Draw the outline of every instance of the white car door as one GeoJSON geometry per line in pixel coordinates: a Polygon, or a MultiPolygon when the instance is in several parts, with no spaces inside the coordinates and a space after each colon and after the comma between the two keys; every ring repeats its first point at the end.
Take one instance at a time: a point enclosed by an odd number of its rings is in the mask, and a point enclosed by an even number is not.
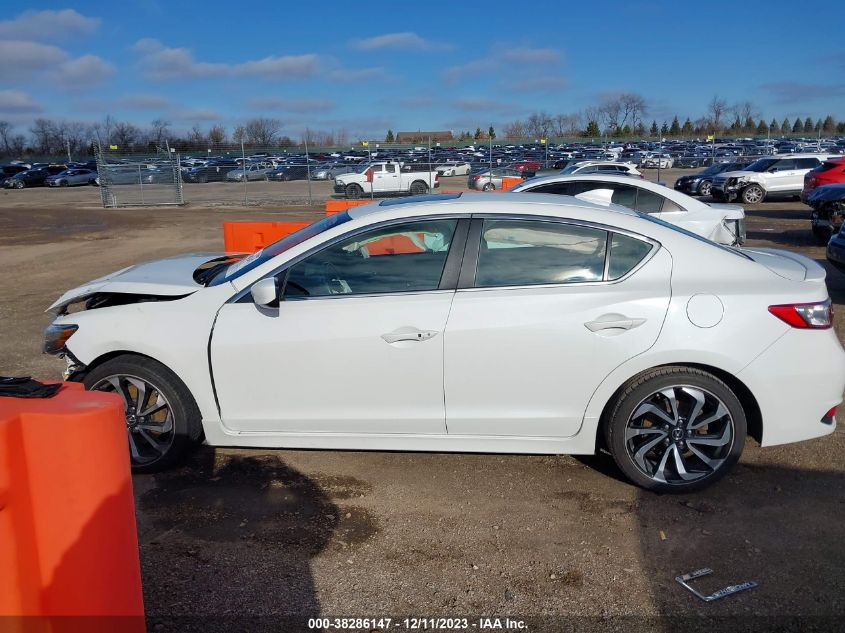
{"type": "Polygon", "coordinates": [[[463,243],[457,247],[457,260],[449,259],[452,281],[443,276],[452,242],[465,240],[466,219],[456,237],[457,218],[407,222],[369,229],[318,250],[277,275],[282,300],[276,308],[256,307],[248,292],[242,300],[228,303],[219,310],[210,345],[211,367],[224,426],[232,430],[249,432],[388,433],[441,434],[445,432],[443,393],[443,333],[452,300],[463,243]]]}
{"type": "Polygon", "coordinates": [[[622,363],[652,346],[658,337],[670,300],[671,256],[655,244],[636,237],[563,222],[532,219],[495,220],[485,218],[478,242],[478,229],[473,226],[465,260],[478,262],[475,273],[463,271],[447,324],[445,340],[445,389],[447,428],[450,435],[567,437],[578,433],[590,397],[603,379],[622,363]],[[477,258],[469,249],[478,248],[477,258]]]}
{"type": "Polygon", "coordinates": [[[793,190],[802,188],[802,177],[795,168],[795,159],[790,158],[780,160],[768,170],[766,177],[766,190],[773,193],[793,190]]]}

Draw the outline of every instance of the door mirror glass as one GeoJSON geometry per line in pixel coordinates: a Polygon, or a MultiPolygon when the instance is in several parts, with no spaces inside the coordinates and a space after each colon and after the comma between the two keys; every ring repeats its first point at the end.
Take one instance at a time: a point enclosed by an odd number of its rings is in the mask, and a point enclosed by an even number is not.
{"type": "Polygon", "coordinates": [[[254,303],[259,306],[268,307],[278,302],[278,293],[276,279],[272,277],[262,279],[254,284],[250,290],[254,303]]]}

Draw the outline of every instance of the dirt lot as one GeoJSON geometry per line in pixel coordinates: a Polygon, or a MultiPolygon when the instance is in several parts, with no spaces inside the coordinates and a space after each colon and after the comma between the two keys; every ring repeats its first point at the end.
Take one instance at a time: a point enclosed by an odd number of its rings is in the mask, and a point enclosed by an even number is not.
{"type": "MultiPolygon", "coordinates": [[[[723,483],[695,496],[660,496],[642,492],[624,482],[604,457],[588,458],[300,451],[199,450],[187,466],[162,475],[134,477],[148,624],[151,630],[301,630],[312,616],[473,616],[494,616],[529,619],[532,631],[616,628],[620,630],[810,630],[838,630],[845,615],[845,551],[841,521],[845,514],[845,434],[841,429],[829,438],[763,450],[750,441],[739,467],[723,483]],[[711,604],[700,603],[674,583],[674,575],[710,566],[716,574],[699,582],[704,591],[751,579],[761,583],[754,590],[711,604]],[[240,615],[267,616],[247,622],[240,615]]],[[[179,209],[103,210],[96,189],[0,191],[0,290],[4,298],[0,306],[0,374],[58,377],[60,364],[40,354],[41,334],[50,318],[42,312],[64,290],[132,263],[190,251],[222,249],[222,220],[313,219],[322,209],[301,206],[219,207],[210,198],[179,209]]],[[[764,203],[748,210],[750,244],[794,249],[822,261],[825,252],[811,241],[807,208],[797,202],[764,203]]],[[[830,269],[828,286],[838,308],[837,329],[845,334],[845,276],[830,269]]],[[[276,188],[297,185],[283,201],[301,200],[301,183],[267,184],[276,188]]],[[[444,189],[460,189],[465,178],[445,179],[444,189]]],[[[680,172],[670,171],[663,178],[671,183],[680,172]]]]}

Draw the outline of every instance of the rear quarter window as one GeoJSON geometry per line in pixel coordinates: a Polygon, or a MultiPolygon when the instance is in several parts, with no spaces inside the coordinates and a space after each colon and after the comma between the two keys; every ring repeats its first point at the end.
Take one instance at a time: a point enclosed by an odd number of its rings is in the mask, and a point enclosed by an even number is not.
{"type": "Polygon", "coordinates": [[[642,240],[618,233],[613,233],[611,238],[607,279],[612,281],[621,278],[632,270],[647,256],[654,246],[642,240]]]}

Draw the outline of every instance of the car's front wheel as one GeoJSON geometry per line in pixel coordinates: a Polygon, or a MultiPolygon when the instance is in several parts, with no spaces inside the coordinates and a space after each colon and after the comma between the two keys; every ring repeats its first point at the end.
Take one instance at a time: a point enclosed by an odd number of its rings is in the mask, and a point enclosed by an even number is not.
{"type": "Polygon", "coordinates": [[[626,476],[637,485],[656,492],[687,493],[702,489],[723,477],[737,462],[743,450],[747,425],[743,407],[734,393],[723,381],[704,371],[688,367],[668,366],[649,371],[635,378],[621,389],[604,423],[605,440],[616,463],[626,476]]]}
{"type": "Polygon", "coordinates": [[[710,181],[702,181],[698,189],[698,194],[701,196],[710,196],[712,184],[710,181]]]}
{"type": "Polygon", "coordinates": [[[125,411],[132,471],[137,472],[157,472],[178,462],[185,452],[202,438],[201,415],[193,398],[185,384],[168,368],[152,359],[133,355],[120,355],[96,367],[86,375],[83,381],[86,389],[117,393],[123,400],[125,411]]]}
{"type": "Polygon", "coordinates": [[[753,184],[744,188],[741,193],[742,201],[747,204],[754,204],[762,202],[765,197],[765,191],[759,185],[753,184]]]}

